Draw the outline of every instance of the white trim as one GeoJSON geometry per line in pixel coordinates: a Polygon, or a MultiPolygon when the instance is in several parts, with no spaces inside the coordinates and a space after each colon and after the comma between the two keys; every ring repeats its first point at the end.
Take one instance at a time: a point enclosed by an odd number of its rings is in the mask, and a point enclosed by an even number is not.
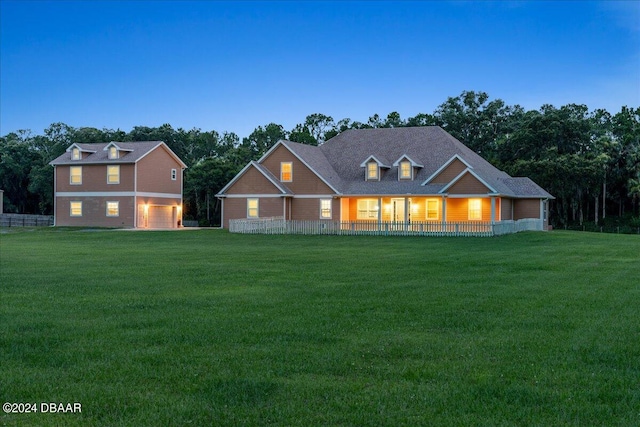
{"type": "Polygon", "coordinates": [[[222,199],[223,198],[275,198],[279,198],[284,197],[287,195],[279,194],[230,194],[228,195],[223,195],[222,199]]]}
{"type": "Polygon", "coordinates": [[[366,167],[367,164],[371,162],[371,158],[372,159],[377,163],[379,167],[383,167],[389,169],[390,169],[390,166],[386,165],[375,157],[374,155],[370,155],[365,161],[361,163],[360,167],[366,167]]]}
{"type": "Polygon", "coordinates": [[[83,178],[83,174],[82,165],[73,165],[69,167],[69,185],[76,186],[82,185],[83,178]],[[80,181],[78,182],[73,182],[73,175],[72,171],[75,167],[80,169],[80,181]]]}
{"type": "Polygon", "coordinates": [[[246,203],[246,217],[247,219],[251,219],[260,218],[259,211],[260,200],[261,199],[252,197],[253,198],[247,198],[246,203]],[[256,211],[256,215],[251,217],[249,213],[250,209],[251,209],[255,209],[256,211]],[[255,208],[251,208],[250,207],[250,201],[254,201],[257,203],[256,204],[255,208]]]}
{"type": "Polygon", "coordinates": [[[280,182],[293,182],[293,162],[291,161],[281,161],[280,164],[280,182]],[[284,174],[283,167],[285,165],[289,165],[290,168],[289,173],[289,179],[283,179],[283,172],[284,174]]]}
{"type": "Polygon", "coordinates": [[[398,159],[392,165],[396,167],[400,165],[400,164],[403,160],[404,159],[408,160],[412,165],[414,167],[419,168],[423,168],[424,166],[412,160],[408,155],[404,154],[398,159]]]}
{"type": "Polygon", "coordinates": [[[181,194],[165,193],[140,192],[130,191],[105,191],[103,192],[57,192],[55,197],[143,197],[166,198],[176,198],[181,199],[181,194]]]}
{"type": "Polygon", "coordinates": [[[457,154],[453,156],[439,168],[420,185],[426,185],[433,179],[437,176],[444,170],[452,163],[457,159],[461,161],[465,166],[466,164],[467,169],[473,169],[473,168],[470,164],[457,154]]]}
{"type": "Polygon", "coordinates": [[[96,153],[96,151],[94,150],[90,150],[84,149],[77,144],[78,143],[74,143],[68,147],[65,151],[70,153],[73,147],[77,148],[82,152],[92,153],[96,153]]]}
{"type": "Polygon", "coordinates": [[[78,200],[71,200],[69,203],[69,217],[71,218],[75,218],[82,217],[83,215],[83,202],[78,200]],[[80,205],[80,213],[79,215],[75,215],[71,212],[73,212],[72,204],[75,203],[79,203],[80,205]]]}
{"type": "Polygon", "coordinates": [[[107,200],[105,204],[106,212],[106,217],[119,217],[119,210],[120,212],[119,205],[119,201],[107,200]],[[116,203],[116,210],[117,214],[115,215],[110,215],[109,212],[109,203],[116,203]]]}
{"type": "MultiPolygon", "coordinates": [[[[492,195],[496,195],[499,193],[495,189],[479,176],[473,171],[467,168],[457,176],[438,192],[440,193],[445,193],[448,189],[454,185],[465,175],[469,173],[477,179],[481,183],[490,190],[492,195]]],[[[491,193],[486,193],[489,194],[491,193]]]]}
{"type": "Polygon", "coordinates": [[[331,198],[322,198],[324,199],[319,199],[319,219],[324,220],[331,220],[333,217],[333,208],[332,203],[333,205],[333,199],[331,198]],[[323,212],[322,204],[324,200],[329,202],[329,206],[328,210],[329,212],[329,216],[324,218],[322,214],[323,212]]]}
{"type": "Polygon", "coordinates": [[[336,197],[336,195],[334,194],[324,194],[322,195],[294,195],[290,196],[293,198],[302,199],[318,199],[323,198],[323,199],[336,197]]]}
{"type": "MultiPolygon", "coordinates": [[[[285,140],[281,140],[277,143],[280,143],[292,154],[300,161],[310,170],[325,184],[330,188],[336,193],[339,194],[339,191],[332,185],[320,174],[314,169],[301,157],[285,144],[285,140]]],[[[266,158],[266,154],[257,162],[261,164],[263,158],[266,158]]],[[[279,144],[277,144],[271,149],[275,148],[279,144]]],[[[273,150],[270,149],[268,153],[273,150]]]]}
{"type": "Polygon", "coordinates": [[[171,168],[171,180],[176,181],[177,179],[177,169],[175,168],[171,168]]]}
{"type": "Polygon", "coordinates": [[[283,188],[280,183],[264,173],[262,169],[262,165],[254,161],[250,161],[235,177],[216,194],[216,197],[224,196],[227,197],[231,196],[223,193],[239,180],[248,170],[252,165],[257,170],[283,194],[289,194],[283,188]]]}
{"type": "Polygon", "coordinates": [[[121,177],[120,170],[120,166],[121,165],[118,164],[114,165],[107,165],[107,184],[112,185],[116,185],[120,184],[120,175],[121,177]],[[115,174],[109,174],[109,169],[112,168],[116,168],[117,166],[117,182],[110,182],[109,178],[115,174]]]}

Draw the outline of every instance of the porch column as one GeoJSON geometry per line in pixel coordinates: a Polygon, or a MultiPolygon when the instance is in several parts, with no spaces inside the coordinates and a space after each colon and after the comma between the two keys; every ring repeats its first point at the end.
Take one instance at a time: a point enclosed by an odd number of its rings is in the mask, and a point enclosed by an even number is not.
{"type": "Polygon", "coordinates": [[[491,199],[491,223],[495,223],[496,213],[496,198],[492,196],[491,199]]]}
{"type": "Polygon", "coordinates": [[[446,204],[447,200],[445,196],[443,196],[442,199],[442,221],[443,223],[446,222],[446,204]]]}
{"type": "Polygon", "coordinates": [[[407,197],[405,197],[404,202],[404,222],[407,223],[409,222],[410,214],[410,210],[409,212],[410,207],[409,198],[407,197]]]}
{"type": "Polygon", "coordinates": [[[382,212],[383,208],[382,201],[382,197],[378,198],[378,223],[380,224],[382,221],[382,212]]]}

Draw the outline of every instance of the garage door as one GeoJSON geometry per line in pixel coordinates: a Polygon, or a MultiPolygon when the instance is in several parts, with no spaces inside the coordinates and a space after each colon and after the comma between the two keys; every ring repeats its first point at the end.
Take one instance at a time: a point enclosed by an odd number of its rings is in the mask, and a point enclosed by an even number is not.
{"type": "Polygon", "coordinates": [[[173,223],[173,207],[169,206],[149,206],[148,223],[148,228],[174,228],[175,226],[173,223]]]}

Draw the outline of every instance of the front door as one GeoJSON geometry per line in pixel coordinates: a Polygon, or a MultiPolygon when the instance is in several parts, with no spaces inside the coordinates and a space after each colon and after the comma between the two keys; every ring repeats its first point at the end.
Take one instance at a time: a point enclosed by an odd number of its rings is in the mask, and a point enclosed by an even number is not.
{"type": "Polygon", "coordinates": [[[405,222],[405,199],[403,198],[391,199],[392,205],[392,220],[396,222],[405,222]]]}

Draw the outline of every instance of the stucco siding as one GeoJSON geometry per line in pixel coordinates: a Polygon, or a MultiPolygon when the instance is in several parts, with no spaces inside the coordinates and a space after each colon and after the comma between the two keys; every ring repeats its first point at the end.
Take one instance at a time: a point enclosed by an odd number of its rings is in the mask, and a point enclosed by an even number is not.
{"type": "Polygon", "coordinates": [[[280,170],[282,162],[292,162],[292,182],[283,182],[294,194],[334,194],[333,190],[327,185],[312,171],[285,147],[281,145],[272,152],[262,163],[279,181],[280,179],[280,170]]]}

